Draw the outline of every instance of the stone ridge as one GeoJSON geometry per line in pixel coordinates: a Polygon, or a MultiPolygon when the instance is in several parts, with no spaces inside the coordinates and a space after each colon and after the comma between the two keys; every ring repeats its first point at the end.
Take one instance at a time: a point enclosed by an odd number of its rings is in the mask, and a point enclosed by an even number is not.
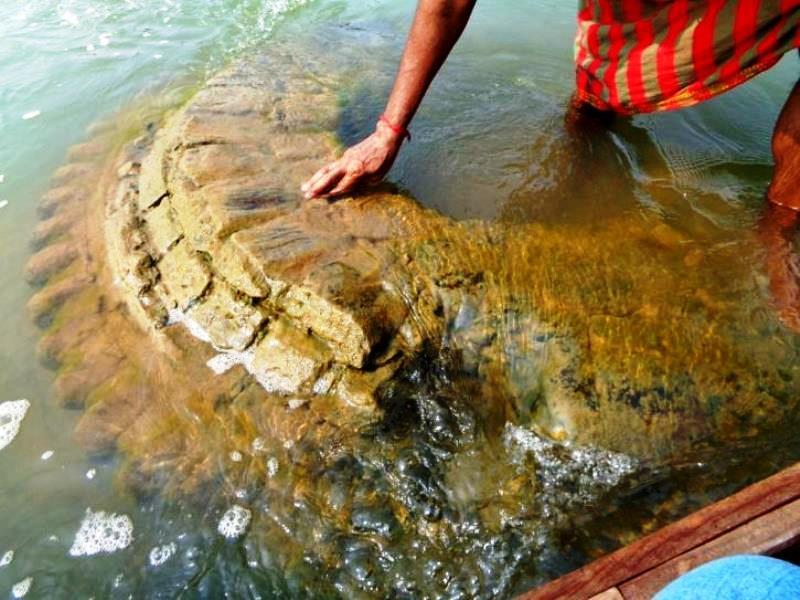
{"type": "Polygon", "coordinates": [[[108,196],[106,207],[106,236],[110,262],[118,280],[153,327],[161,327],[176,319],[183,321],[222,353],[244,353],[243,364],[269,391],[287,394],[332,393],[359,407],[374,409],[374,390],[397,370],[423,341],[408,307],[418,305],[419,297],[395,292],[390,283],[397,261],[397,240],[410,238],[421,222],[443,220],[402,195],[383,193],[331,203],[326,201],[300,202],[297,191],[304,177],[335,156],[336,140],[332,133],[338,111],[334,91],[310,80],[288,56],[271,56],[270,64],[239,63],[218,75],[158,131],[141,161],[129,161],[119,167],[117,193],[108,196]],[[402,328],[412,345],[397,336],[402,328]]]}

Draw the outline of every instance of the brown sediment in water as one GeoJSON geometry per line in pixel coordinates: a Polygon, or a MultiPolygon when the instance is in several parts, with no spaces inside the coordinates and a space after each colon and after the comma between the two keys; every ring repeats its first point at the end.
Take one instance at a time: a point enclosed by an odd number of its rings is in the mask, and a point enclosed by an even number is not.
{"type": "MultiPolygon", "coordinates": [[[[762,295],[737,247],[703,248],[663,222],[651,224],[635,215],[590,227],[457,222],[385,187],[335,202],[302,202],[297,192],[304,177],[336,155],[336,78],[310,73],[297,56],[274,49],[269,55],[235,64],[207,82],[189,102],[133,141],[120,145],[113,130],[96,129],[88,142],[72,149],[42,201],[27,277],[41,288],[30,301],[32,317],[43,326],[41,353],[58,370],[54,388],[61,404],[85,410],[76,434],[90,452],[122,451],[126,482],[139,491],[208,498],[256,495],[269,506],[263,528],[295,549],[319,546],[318,559],[329,567],[352,553],[355,565],[370,553],[352,539],[424,538],[436,546],[453,533],[442,520],[445,493],[426,481],[434,467],[401,446],[384,458],[399,470],[388,490],[355,483],[381,467],[359,455],[365,428],[378,428],[407,409],[409,388],[432,386],[440,396],[418,411],[421,426],[451,452],[480,429],[497,438],[507,420],[559,441],[593,445],[663,461],[687,451],[698,440],[732,440],[752,436],[781,421],[795,410],[799,373],[796,346],[773,343],[779,327],[766,308],[754,317],[751,299],[762,295]],[[447,412],[448,397],[469,407],[477,423],[447,412]],[[350,496],[341,489],[337,473],[363,490],[350,496]],[[318,522],[303,524],[297,506],[307,506],[318,522]],[[211,360],[233,367],[215,375],[206,364],[211,360]],[[416,500],[403,500],[412,485],[416,500]]],[[[485,502],[477,512],[483,525],[497,534],[510,513],[526,514],[539,490],[532,467],[505,471],[480,494],[504,498],[485,502]]],[[[458,477],[443,466],[439,478],[458,477]]]]}

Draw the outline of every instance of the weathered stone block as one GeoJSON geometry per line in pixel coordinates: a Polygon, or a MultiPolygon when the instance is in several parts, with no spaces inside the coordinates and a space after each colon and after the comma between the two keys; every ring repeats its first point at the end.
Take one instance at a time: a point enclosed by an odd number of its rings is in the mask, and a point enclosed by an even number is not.
{"type": "Polygon", "coordinates": [[[203,299],[192,307],[188,314],[193,319],[206,331],[212,342],[217,348],[241,351],[248,347],[267,318],[259,307],[250,303],[249,298],[238,296],[230,288],[222,282],[217,280],[203,299]]]}
{"type": "MultiPolygon", "coordinates": [[[[240,146],[257,146],[265,143],[271,131],[259,114],[253,112],[241,115],[234,115],[207,110],[205,106],[201,105],[189,111],[186,119],[180,123],[178,130],[179,138],[185,147],[222,144],[232,144],[240,146]]],[[[245,106],[239,108],[244,111],[245,106]]]]}
{"type": "Polygon", "coordinates": [[[260,176],[272,166],[269,156],[263,151],[251,146],[234,146],[223,144],[215,144],[187,148],[183,150],[177,158],[177,167],[170,171],[168,184],[175,193],[190,192],[205,185],[217,181],[260,176]]]}
{"type": "Polygon", "coordinates": [[[30,258],[25,269],[25,277],[28,282],[37,285],[43,283],[56,274],[64,269],[78,257],[78,250],[74,241],[65,241],[63,242],[51,245],[39,251],[30,258]]]}
{"type": "Polygon", "coordinates": [[[344,369],[334,389],[333,393],[337,396],[347,405],[360,411],[371,412],[378,410],[378,392],[380,387],[391,379],[403,361],[393,361],[373,371],[365,371],[349,368],[344,369]]]}
{"type": "Polygon", "coordinates": [[[150,247],[156,252],[158,256],[164,255],[170,248],[174,244],[181,238],[182,232],[175,222],[172,213],[171,204],[168,199],[164,199],[161,203],[150,210],[144,217],[146,233],[150,243],[150,247]]]}
{"type": "Polygon", "coordinates": [[[267,335],[258,343],[253,364],[253,369],[259,381],[269,390],[285,394],[296,393],[305,390],[310,390],[321,374],[331,364],[332,354],[328,346],[308,333],[297,329],[285,320],[280,319],[271,325],[267,335]]]}
{"type": "MultiPolygon", "coordinates": [[[[198,92],[193,103],[197,108],[196,110],[211,111],[216,117],[235,116],[247,116],[265,111],[274,101],[273,90],[265,86],[257,87],[232,84],[232,85],[210,86],[198,92]]],[[[261,120],[262,126],[266,125],[265,121],[261,120]]]]}
{"type": "Polygon", "coordinates": [[[186,242],[180,242],[160,260],[157,266],[160,274],[160,282],[159,287],[162,298],[167,304],[174,303],[182,310],[186,309],[205,292],[211,281],[211,277],[207,267],[186,242]]]}
{"type": "Polygon", "coordinates": [[[140,210],[145,210],[154,204],[167,193],[167,188],[165,177],[164,161],[167,156],[167,151],[174,143],[168,130],[158,133],[150,151],[142,161],[139,182],[138,206],[140,210]]]}

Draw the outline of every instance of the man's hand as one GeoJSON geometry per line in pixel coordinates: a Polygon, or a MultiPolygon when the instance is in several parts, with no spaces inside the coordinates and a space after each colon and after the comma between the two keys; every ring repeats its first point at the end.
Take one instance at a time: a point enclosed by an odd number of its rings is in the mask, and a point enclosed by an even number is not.
{"type": "Polygon", "coordinates": [[[306,198],[339,196],[348,193],[361,183],[377,181],[382,178],[391,167],[401,146],[405,131],[431,82],[461,34],[468,21],[476,0],[418,0],[417,10],[388,103],[383,116],[394,128],[382,121],[377,124],[375,133],[357,145],[347,150],[341,158],[320,170],[300,188],[306,198]]]}
{"type": "Polygon", "coordinates": [[[379,122],[374,133],[356,145],[346,150],[340,159],[323,167],[300,187],[306,199],[318,197],[333,197],[347,194],[363,183],[374,183],[382,179],[392,166],[402,143],[404,136],[393,131],[383,122],[379,122]]]}

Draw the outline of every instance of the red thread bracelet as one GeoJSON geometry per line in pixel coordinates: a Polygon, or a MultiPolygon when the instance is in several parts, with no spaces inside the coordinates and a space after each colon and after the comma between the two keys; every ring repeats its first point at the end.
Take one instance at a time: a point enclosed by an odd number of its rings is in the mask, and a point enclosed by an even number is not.
{"type": "Polygon", "coordinates": [[[392,131],[396,134],[401,136],[411,141],[411,136],[407,129],[404,127],[396,125],[389,120],[383,113],[379,118],[379,122],[383,123],[392,131]]]}

